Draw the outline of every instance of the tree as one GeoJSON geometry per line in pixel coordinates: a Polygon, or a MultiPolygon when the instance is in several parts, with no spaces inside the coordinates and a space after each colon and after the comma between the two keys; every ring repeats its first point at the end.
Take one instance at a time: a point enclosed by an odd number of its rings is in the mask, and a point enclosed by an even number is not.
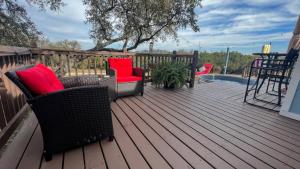
{"type": "Polygon", "coordinates": [[[79,42],[75,40],[62,40],[64,41],[59,41],[54,43],[50,43],[49,46],[51,48],[59,49],[72,50],[80,50],[81,48],[81,46],[79,42]]]}
{"type": "MultiPolygon", "coordinates": [[[[0,0],[0,44],[4,45],[17,46],[22,46],[27,47],[32,45],[38,38],[42,33],[38,31],[35,25],[28,16],[24,6],[20,5],[17,0],[0,0]]],[[[51,10],[57,11],[63,5],[62,0],[25,0],[31,5],[36,5],[40,7],[40,9],[44,10],[48,8],[51,10]]]]}
{"type": "MultiPolygon", "coordinates": [[[[104,50],[115,51],[132,50],[136,48],[141,44],[150,40],[164,40],[169,37],[173,37],[176,41],[177,37],[177,31],[189,27],[195,31],[199,31],[199,28],[197,24],[197,16],[195,13],[195,8],[201,5],[201,0],[82,0],[84,4],[88,7],[86,11],[86,22],[91,24],[90,37],[95,40],[96,45],[92,50],[104,50]],[[116,43],[122,43],[122,48],[118,49],[109,48],[116,43]]],[[[0,0],[0,35],[0,44],[19,46],[29,46],[36,41],[41,32],[39,32],[34,24],[27,15],[26,11],[23,6],[20,5],[17,0],[0,0]]],[[[26,0],[29,4],[38,6],[42,9],[58,10],[63,4],[62,0],[26,0]]]]}
{"type": "Polygon", "coordinates": [[[90,37],[95,40],[96,45],[92,50],[120,51],[127,50],[132,50],[138,47],[139,45],[152,39],[159,39],[164,40],[169,37],[177,38],[177,31],[189,27],[191,27],[193,31],[199,31],[199,28],[197,24],[197,17],[195,13],[195,9],[197,6],[201,6],[201,0],[100,0],[83,0],[84,4],[88,6],[86,13],[87,17],[87,22],[91,24],[92,28],[90,32],[90,37]],[[122,48],[118,49],[108,48],[109,45],[115,44],[116,43],[122,43],[122,48]]]}
{"type": "MultiPolygon", "coordinates": [[[[230,74],[241,74],[246,66],[249,66],[255,57],[251,55],[244,55],[240,53],[235,51],[232,51],[228,54],[230,55],[228,68],[227,71],[230,74]]],[[[224,68],[226,56],[226,52],[215,52],[209,53],[205,51],[199,54],[199,62],[197,66],[197,68],[199,68],[205,63],[212,63],[214,66],[215,73],[220,73],[224,71],[224,68]]]]}
{"type": "Polygon", "coordinates": [[[80,50],[81,48],[81,46],[79,42],[75,40],[67,40],[67,39],[60,41],[54,42],[50,42],[49,39],[45,38],[41,37],[43,38],[40,38],[37,42],[37,47],[40,48],[45,48],[56,49],[73,50],[80,50]]]}

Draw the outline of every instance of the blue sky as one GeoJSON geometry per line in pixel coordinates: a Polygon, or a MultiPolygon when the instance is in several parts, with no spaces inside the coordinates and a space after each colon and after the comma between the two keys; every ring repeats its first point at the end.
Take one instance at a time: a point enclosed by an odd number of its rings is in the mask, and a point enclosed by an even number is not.
{"type": "MultiPolygon", "coordinates": [[[[154,44],[154,48],[158,49],[173,50],[183,49],[188,50],[213,51],[225,51],[228,46],[232,50],[247,53],[259,52],[262,45],[267,43],[272,42],[272,51],[277,52],[285,52],[287,48],[288,42],[291,37],[297,18],[300,13],[300,0],[203,0],[203,8],[195,9],[199,19],[200,32],[194,32],[189,29],[178,31],[179,43],[172,39],[163,42],[159,41],[154,44]]],[[[65,39],[80,41],[83,49],[88,49],[94,46],[93,40],[89,38],[89,34],[90,26],[85,23],[85,7],[82,3],[82,0],[63,0],[66,4],[60,12],[42,11],[32,6],[26,5],[28,13],[38,28],[46,37],[52,41],[57,41],[65,39]]],[[[138,47],[138,50],[148,49],[148,44],[146,43],[138,47]]]]}

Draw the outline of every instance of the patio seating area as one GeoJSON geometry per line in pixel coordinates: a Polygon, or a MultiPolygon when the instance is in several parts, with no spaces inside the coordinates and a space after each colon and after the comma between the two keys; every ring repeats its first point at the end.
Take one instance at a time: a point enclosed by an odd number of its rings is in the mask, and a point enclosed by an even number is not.
{"type": "Polygon", "coordinates": [[[135,168],[139,169],[146,168],[223,168],[300,168],[300,122],[283,117],[274,111],[259,108],[243,103],[244,93],[246,86],[235,83],[212,82],[195,84],[194,88],[185,88],[173,91],[155,88],[148,83],[145,87],[144,96],[136,96],[121,98],[111,104],[115,137],[114,142],[103,141],[95,143],[63,153],[54,155],[52,161],[46,162],[42,156],[43,149],[41,131],[33,114],[30,113],[0,157],[0,168],[11,169],[40,169],[84,169],[108,168],[112,169],[135,168]]]}

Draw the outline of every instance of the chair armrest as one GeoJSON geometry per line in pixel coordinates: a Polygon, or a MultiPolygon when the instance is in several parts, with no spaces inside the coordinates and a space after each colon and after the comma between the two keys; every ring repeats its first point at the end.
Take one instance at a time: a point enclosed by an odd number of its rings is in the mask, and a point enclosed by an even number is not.
{"type": "Polygon", "coordinates": [[[99,84],[99,77],[96,75],[85,75],[81,76],[67,77],[60,78],[60,80],[63,84],[65,88],[70,88],[82,86],[96,85],[99,84]]]}
{"type": "Polygon", "coordinates": [[[275,62],[280,61],[285,61],[285,59],[264,59],[258,58],[254,60],[268,61],[272,62],[271,61],[273,62],[274,60],[275,62]]]}
{"type": "Polygon", "coordinates": [[[253,55],[258,55],[262,57],[265,56],[270,57],[271,56],[278,57],[283,56],[287,56],[287,53],[253,53],[253,55]]]}
{"type": "Polygon", "coordinates": [[[143,69],[141,68],[133,68],[133,75],[141,77],[144,77],[144,73],[145,73],[143,69]]]}
{"type": "Polygon", "coordinates": [[[276,66],[276,67],[280,66],[279,67],[283,66],[284,67],[288,66],[294,61],[290,61],[283,59],[263,59],[259,58],[254,60],[253,59],[252,66],[252,67],[259,68],[264,68],[268,67],[268,68],[276,66]]]}
{"type": "Polygon", "coordinates": [[[72,118],[71,115],[82,114],[83,117],[85,112],[87,116],[87,114],[93,113],[104,110],[110,109],[110,104],[108,92],[108,87],[96,86],[86,86],[82,87],[76,87],[63,90],[36,97],[27,101],[35,113],[41,112],[40,115],[44,123],[47,123],[47,117],[52,117],[67,118],[70,114],[70,118],[72,118]]]}
{"type": "MultiPolygon", "coordinates": [[[[99,92],[98,93],[98,94],[101,93],[101,95],[105,95],[107,92],[107,86],[89,85],[85,86],[82,86],[69,88],[62,90],[46,94],[47,95],[41,95],[37,96],[32,99],[29,100],[30,103],[35,101],[38,100],[47,100],[63,98],[71,96],[70,97],[80,96],[85,97],[90,94],[99,92]]],[[[81,98],[77,98],[77,100],[79,99],[81,98]]]]}

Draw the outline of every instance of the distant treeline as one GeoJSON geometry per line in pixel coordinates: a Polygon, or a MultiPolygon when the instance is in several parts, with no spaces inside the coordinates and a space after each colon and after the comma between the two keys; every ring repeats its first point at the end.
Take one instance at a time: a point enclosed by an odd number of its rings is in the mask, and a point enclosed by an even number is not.
{"type": "MultiPolygon", "coordinates": [[[[238,52],[234,51],[229,53],[229,59],[227,71],[228,74],[241,74],[246,66],[250,64],[255,57],[251,55],[244,55],[238,52]]],[[[226,52],[211,52],[213,53],[205,52],[200,52],[199,57],[199,63],[197,67],[199,68],[200,67],[205,63],[212,63],[214,66],[213,72],[216,73],[223,73],[226,60],[226,52]]]]}
{"type": "MultiPolygon", "coordinates": [[[[256,57],[252,55],[245,55],[241,53],[236,51],[233,51],[229,53],[229,59],[227,71],[228,74],[242,74],[245,67],[251,64],[251,63],[256,57]]],[[[223,73],[226,60],[226,52],[213,52],[201,51],[203,52],[199,52],[199,62],[197,66],[198,70],[204,63],[211,63],[214,65],[213,69],[213,73],[223,73]]],[[[153,53],[172,53],[172,51],[171,51],[155,49],[154,48],[153,53]]],[[[178,50],[175,52],[180,53],[193,53],[193,51],[191,50],[178,50]]],[[[138,51],[147,53],[150,51],[146,50],[138,51]]]]}

